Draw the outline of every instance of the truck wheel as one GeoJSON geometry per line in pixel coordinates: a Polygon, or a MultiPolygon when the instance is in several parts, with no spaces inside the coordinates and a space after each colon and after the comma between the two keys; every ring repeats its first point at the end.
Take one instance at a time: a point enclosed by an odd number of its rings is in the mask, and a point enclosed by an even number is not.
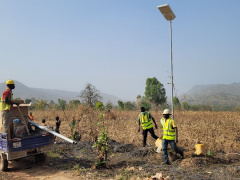
{"type": "Polygon", "coordinates": [[[6,171],[8,167],[8,162],[5,155],[3,154],[1,154],[0,157],[0,170],[2,171],[6,171]]]}
{"type": "Polygon", "coordinates": [[[39,153],[41,154],[36,154],[35,157],[35,162],[45,162],[47,158],[47,155],[44,153],[39,153]]]}

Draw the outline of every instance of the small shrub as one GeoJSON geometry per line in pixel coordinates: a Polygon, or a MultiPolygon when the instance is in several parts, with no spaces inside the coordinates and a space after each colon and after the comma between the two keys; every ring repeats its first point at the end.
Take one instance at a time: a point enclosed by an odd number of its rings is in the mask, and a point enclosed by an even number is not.
{"type": "Polygon", "coordinates": [[[74,119],[73,118],[72,122],[69,123],[69,125],[71,132],[71,138],[74,140],[76,140],[79,135],[80,134],[76,131],[74,131],[76,124],[76,120],[74,119]]]}
{"type": "Polygon", "coordinates": [[[210,148],[207,152],[207,155],[211,157],[214,157],[214,153],[210,148]]]}
{"type": "Polygon", "coordinates": [[[104,109],[104,107],[102,103],[100,102],[99,101],[96,105],[100,112],[99,119],[100,121],[96,124],[99,125],[101,124],[102,126],[101,131],[102,129],[102,134],[98,137],[94,145],[93,144],[93,148],[96,148],[99,154],[95,163],[96,168],[103,167],[107,167],[107,164],[106,164],[108,160],[107,158],[108,156],[109,151],[110,153],[109,142],[110,138],[107,135],[107,131],[105,127],[104,120],[102,112],[104,109]]]}

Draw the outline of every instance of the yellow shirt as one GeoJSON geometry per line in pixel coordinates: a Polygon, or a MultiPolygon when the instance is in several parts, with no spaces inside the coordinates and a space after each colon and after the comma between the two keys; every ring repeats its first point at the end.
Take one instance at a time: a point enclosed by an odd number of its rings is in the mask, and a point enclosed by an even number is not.
{"type": "MultiPolygon", "coordinates": [[[[177,125],[173,119],[172,119],[170,123],[170,125],[173,127],[171,128],[176,128],[177,126],[177,125]]],[[[165,120],[165,118],[162,118],[160,122],[162,123],[160,123],[162,130],[163,128],[163,124],[165,120]]]]}

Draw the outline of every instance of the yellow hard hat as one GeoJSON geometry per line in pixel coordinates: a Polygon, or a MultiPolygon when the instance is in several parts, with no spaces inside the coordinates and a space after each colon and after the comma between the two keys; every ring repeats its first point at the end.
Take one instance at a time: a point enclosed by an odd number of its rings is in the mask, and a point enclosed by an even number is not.
{"type": "Polygon", "coordinates": [[[11,80],[7,80],[6,83],[6,85],[13,84],[15,84],[13,80],[9,79],[11,80]]]}

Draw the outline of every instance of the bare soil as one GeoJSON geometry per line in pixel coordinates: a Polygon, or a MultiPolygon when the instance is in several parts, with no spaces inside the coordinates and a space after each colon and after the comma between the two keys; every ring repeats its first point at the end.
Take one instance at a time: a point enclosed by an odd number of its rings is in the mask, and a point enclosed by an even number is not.
{"type": "Polygon", "coordinates": [[[51,180],[100,179],[149,179],[158,173],[162,173],[164,178],[173,179],[240,179],[240,154],[229,154],[221,153],[214,155],[214,157],[207,156],[197,157],[193,155],[193,151],[185,150],[185,159],[180,159],[178,155],[173,152],[169,149],[169,155],[172,165],[162,165],[163,160],[162,155],[163,154],[154,152],[154,146],[144,147],[137,147],[131,144],[122,144],[115,141],[111,141],[112,152],[110,156],[107,169],[92,169],[93,165],[95,161],[96,153],[92,148],[93,142],[80,142],[76,145],[74,145],[60,141],[54,145],[54,151],[49,153],[49,157],[45,163],[35,163],[34,157],[30,157],[24,158],[18,161],[10,161],[8,172],[0,172],[0,179],[31,180],[51,180]]]}
{"type": "MultiPolygon", "coordinates": [[[[92,147],[94,139],[101,134],[101,128],[95,126],[98,121],[99,112],[95,111],[86,110],[82,107],[77,108],[79,109],[66,111],[34,111],[35,121],[40,123],[42,118],[46,119],[48,125],[55,127],[55,116],[58,115],[62,122],[60,129],[61,134],[70,138],[71,132],[68,124],[74,119],[78,122],[74,130],[80,133],[81,139],[76,146],[57,139],[58,143],[54,145],[54,150],[48,153],[49,159],[44,163],[35,163],[33,157],[24,158],[19,161],[13,161],[9,163],[9,168],[7,172],[0,172],[0,179],[31,180],[62,180],[89,179],[100,180],[108,179],[125,180],[129,179],[134,180],[145,180],[149,179],[153,176],[161,174],[166,179],[191,179],[195,180],[204,179],[215,180],[224,179],[235,180],[240,179],[240,112],[209,112],[205,111],[195,112],[182,111],[176,112],[175,117],[178,126],[179,136],[179,141],[178,146],[184,150],[185,158],[181,159],[173,152],[169,149],[169,155],[172,165],[162,165],[163,159],[161,152],[160,155],[154,151],[154,144],[155,140],[149,134],[147,139],[148,147],[141,147],[142,141],[142,134],[138,132],[138,123],[137,119],[139,112],[135,111],[118,111],[108,112],[104,114],[105,122],[111,142],[112,152],[109,156],[108,169],[96,169],[92,168],[97,156],[97,154],[92,147]],[[194,145],[196,141],[200,141],[205,144],[210,156],[205,156],[197,157],[193,155],[194,151],[194,145]]],[[[158,125],[160,124],[161,112],[151,112],[158,125]]],[[[161,130],[159,128],[155,130],[156,135],[161,136],[161,130]]]]}

